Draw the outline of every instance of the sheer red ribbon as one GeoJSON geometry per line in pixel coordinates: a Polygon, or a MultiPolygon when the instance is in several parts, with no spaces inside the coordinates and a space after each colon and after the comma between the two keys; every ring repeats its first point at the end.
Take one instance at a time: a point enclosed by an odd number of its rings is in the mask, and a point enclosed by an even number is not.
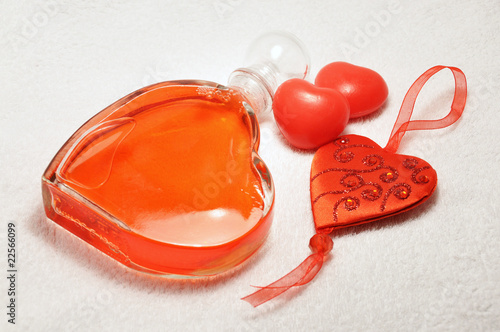
{"type": "MultiPolygon", "coordinates": [[[[404,99],[397,119],[390,136],[388,143],[384,149],[389,152],[395,153],[406,131],[415,130],[426,130],[444,128],[454,123],[462,114],[465,106],[467,94],[467,85],[465,75],[460,69],[454,67],[436,66],[428,70],[415,81],[408,91],[404,99]],[[427,81],[435,74],[445,68],[450,69],[454,75],[455,85],[455,91],[450,113],[443,118],[436,120],[418,120],[410,121],[416,100],[419,93],[427,81]]],[[[256,307],[278,296],[293,287],[304,285],[308,283],[314,278],[321,268],[326,256],[333,246],[333,242],[329,235],[331,228],[317,233],[310,239],[310,246],[313,253],[304,260],[299,266],[283,277],[267,286],[263,287],[257,287],[259,290],[241,299],[256,307]]]]}
{"type": "Polygon", "coordinates": [[[419,130],[427,130],[444,128],[452,124],[458,120],[462,114],[465,106],[467,94],[467,85],[465,75],[460,69],[454,67],[436,66],[429,69],[416,80],[412,85],[405,96],[400,109],[399,114],[392,131],[388,143],[384,149],[389,152],[395,153],[406,131],[419,130]],[[410,121],[417,97],[426,82],[435,74],[445,68],[451,69],[455,82],[455,91],[450,112],[444,118],[436,120],[416,120],[410,121]]]}
{"type": "Polygon", "coordinates": [[[333,247],[333,241],[327,233],[318,233],[313,236],[310,241],[310,247],[313,252],[314,253],[309,256],[296,268],[280,279],[265,287],[257,287],[259,290],[241,299],[248,302],[255,307],[268,301],[283,293],[292,287],[299,286],[309,283],[316,275],[322,267],[326,255],[333,247]]]}

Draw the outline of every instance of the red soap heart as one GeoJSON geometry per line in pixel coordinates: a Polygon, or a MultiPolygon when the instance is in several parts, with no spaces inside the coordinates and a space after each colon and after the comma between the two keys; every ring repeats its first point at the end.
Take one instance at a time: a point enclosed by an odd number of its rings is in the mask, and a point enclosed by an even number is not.
{"type": "Polygon", "coordinates": [[[319,72],[315,80],[315,84],[320,87],[335,89],[344,95],[348,100],[350,108],[350,118],[356,118],[366,115],[375,111],[383,105],[388,95],[388,88],[386,83],[382,77],[376,72],[367,68],[354,65],[344,62],[333,62],[323,67],[319,72]]]}
{"type": "Polygon", "coordinates": [[[313,159],[311,171],[311,195],[312,207],[316,229],[333,229],[356,225],[370,222],[406,211],[422,203],[430,197],[437,185],[437,175],[434,169],[425,161],[416,157],[391,153],[386,151],[374,142],[366,137],[355,135],[346,135],[338,138],[333,142],[318,149],[313,159]]]}
{"type": "Polygon", "coordinates": [[[345,97],[337,91],[332,89],[318,87],[302,79],[292,79],[283,83],[277,90],[274,97],[273,106],[274,117],[281,132],[289,142],[297,148],[306,149],[313,149],[323,145],[339,136],[344,129],[349,119],[349,105],[345,97]]]}

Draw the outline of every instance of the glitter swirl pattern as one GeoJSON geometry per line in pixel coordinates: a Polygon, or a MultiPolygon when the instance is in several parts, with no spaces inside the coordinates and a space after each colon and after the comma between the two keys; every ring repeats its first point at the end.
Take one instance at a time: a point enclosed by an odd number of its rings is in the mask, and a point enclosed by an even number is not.
{"type": "Polygon", "coordinates": [[[311,190],[311,200],[314,209],[319,201],[327,200],[327,203],[322,203],[323,208],[330,206],[333,223],[343,223],[347,221],[339,220],[353,213],[366,214],[362,209],[368,209],[376,215],[382,215],[398,208],[402,210],[407,209],[406,205],[413,204],[418,197],[414,197],[414,186],[425,186],[432,181],[436,182],[434,170],[423,160],[416,158],[388,153],[370,140],[360,136],[351,135],[339,137],[324,149],[321,169],[312,168],[311,179],[311,188],[316,187],[321,189],[311,190]]]}

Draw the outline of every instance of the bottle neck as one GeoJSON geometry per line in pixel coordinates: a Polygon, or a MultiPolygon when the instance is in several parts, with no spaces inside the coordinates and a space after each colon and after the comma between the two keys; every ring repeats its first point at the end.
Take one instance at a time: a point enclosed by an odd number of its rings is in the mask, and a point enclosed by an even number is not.
{"type": "Polygon", "coordinates": [[[272,64],[260,64],[248,67],[236,69],[229,77],[229,87],[238,89],[251,104],[253,107],[256,114],[259,115],[269,112],[271,110],[274,93],[278,85],[277,77],[278,75],[277,71],[272,64]]]}

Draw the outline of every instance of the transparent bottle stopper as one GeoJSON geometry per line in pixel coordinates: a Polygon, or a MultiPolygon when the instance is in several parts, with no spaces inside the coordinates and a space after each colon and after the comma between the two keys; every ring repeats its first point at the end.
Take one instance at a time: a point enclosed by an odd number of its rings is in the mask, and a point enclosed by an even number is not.
{"type": "Polygon", "coordinates": [[[302,42],[292,34],[284,32],[271,32],[263,35],[258,38],[251,43],[247,52],[245,63],[245,67],[236,69],[229,77],[229,86],[237,88],[243,92],[247,98],[251,100],[256,109],[254,111],[259,114],[263,114],[271,109],[273,96],[275,91],[280,84],[289,79],[295,78],[299,78],[303,79],[307,77],[310,67],[310,58],[302,42]]]}

